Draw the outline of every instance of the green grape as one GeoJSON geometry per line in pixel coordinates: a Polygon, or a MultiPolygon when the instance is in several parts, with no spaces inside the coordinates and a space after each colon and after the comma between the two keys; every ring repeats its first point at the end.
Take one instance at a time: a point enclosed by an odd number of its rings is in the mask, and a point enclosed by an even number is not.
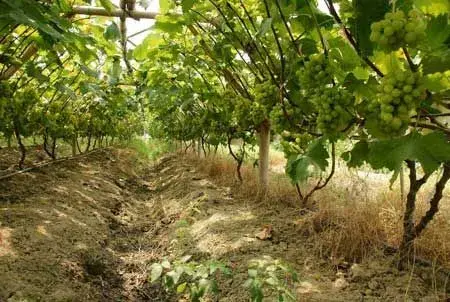
{"type": "Polygon", "coordinates": [[[416,98],[419,98],[420,97],[422,93],[421,90],[416,88],[417,89],[412,90],[411,95],[416,98]]]}
{"type": "Polygon", "coordinates": [[[384,86],[383,91],[387,93],[391,93],[393,91],[394,87],[392,85],[388,84],[384,86]]]}
{"type": "Polygon", "coordinates": [[[329,87],[323,86],[314,90],[312,96],[312,101],[318,111],[317,126],[320,131],[325,134],[335,134],[345,129],[348,125],[352,117],[350,113],[343,109],[354,106],[354,96],[347,91],[338,87],[329,87]]]}
{"type": "Polygon", "coordinates": [[[269,107],[273,106],[277,101],[279,98],[279,90],[277,86],[271,83],[273,82],[270,81],[266,81],[261,83],[256,84],[253,91],[254,97],[256,102],[263,104],[269,107]]]}
{"type": "Polygon", "coordinates": [[[406,93],[410,93],[412,90],[412,86],[410,85],[406,85],[403,87],[403,91],[406,93]]]}
{"type": "Polygon", "coordinates": [[[392,129],[397,130],[399,130],[401,128],[402,124],[402,120],[398,117],[393,117],[391,123],[391,125],[392,129]]]}
{"type": "Polygon", "coordinates": [[[395,19],[398,20],[403,20],[405,17],[405,13],[403,11],[399,10],[400,11],[396,11],[394,14],[395,19]]]}
{"type": "Polygon", "coordinates": [[[403,29],[404,25],[404,24],[403,20],[396,20],[392,22],[393,31],[396,32],[397,32],[403,29]]]}
{"type": "Polygon", "coordinates": [[[300,79],[301,84],[306,87],[311,88],[309,87],[314,87],[318,85],[331,83],[332,73],[330,68],[327,63],[326,57],[322,54],[316,54],[310,56],[308,61],[305,64],[304,68],[298,71],[298,75],[300,79]]]}
{"type": "Polygon", "coordinates": [[[425,31],[426,27],[420,15],[417,11],[410,11],[407,17],[404,12],[400,10],[393,13],[389,12],[385,14],[384,19],[380,21],[371,24],[371,33],[369,38],[373,42],[378,43],[381,47],[391,51],[393,51],[403,46],[409,46],[414,47],[425,38],[425,31]]]}
{"type": "Polygon", "coordinates": [[[408,32],[414,32],[415,30],[416,24],[412,22],[408,22],[407,24],[406,22],[405,29],[408,32]]]}
{"type": "Polygon", "coordinates": [[[394,109],[393,106],[383,104],[382,106],[381,104],[381,108],[382,112],[392,113],[394,109]]]}
{"type": "Polygon", "coordinates": [[[386,122],[390,122],[393,118],[393,117],[392,113],[386,112],[382,112],[381,115],[381,119],[386,122]]]}
{"type": "Polygon", "coordinates": [[[395,79],[399,82],[401,82],[405,81],[406,77],[406,74],[401,72],[400,72],[395,75],[395,79]]]}
{"type": "Polygon", "coordinates": [[[393,98],[397,98],[401,96],[402,92],[402,91],[397,88],[396,88],[394,89],[393,89],[391,94],[393,98]]]}
{"type": "Polygon", "coordinates": [[[384,35],[387,36],[391,36],[393,35],[395,31],[393,27],[389,26],[388,26],[384,28],[384,35]]]}
{"type": "Polygon", "coordinates": [[[368,106],[371,112],[378,112],[380,120],[379,122],[380,128],[389,135],[401,135],[406,130],[411,118],[410,117],[419,106],[423,95],[424,89],[421,85],[421,78],[419,74],[415,74],[408,70],[404,71],[395,71],[395,74],[386,74],[382,80],[379,88],[378,101],[368,106]]]}
{"type": "Polygon", "coordinates": [[[289,132],[284,130],[290,127],[290,119],[292,119],[294,114],[294,112],[293,108],[289,107],[291,105],[285,104],[284,105],[278,104],[273,107],[273,108],[270,112],[269,116],[271,121],[271,124],[274,130],[279,133],[282,133],[283,136],[289,136],[289,132]]]}
{"type": "Polygon", "coordinates": [[[381,31],[382,27],[382,25],[378,22],[374,22],[376,23],[372,23],[370,27],[371,27],[372,32],[376,32],[381,31]]]}
{"type": "Polygon", "coordinates": [[[419,12],[415,10],[411,10],[410,12],[409,10],[408,17],[409,17],[413,19],[418,18],[419,16],[419,12]]]}
{"type": "Polygon", "coordinates": [[[414,32],[408,32],[405,36],[404,38],[406,43],[411,44],[409,43],[414,43],[416,41],[417,37],[416,33],[414,32]]]}

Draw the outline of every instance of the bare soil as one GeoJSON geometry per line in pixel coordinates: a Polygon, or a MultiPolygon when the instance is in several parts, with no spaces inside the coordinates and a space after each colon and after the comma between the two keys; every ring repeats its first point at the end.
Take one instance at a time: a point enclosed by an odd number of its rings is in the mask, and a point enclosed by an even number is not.
{"type": "MultiPolygon", "coordinates": [[[[391,266],[392,257],[379,253],[357,265],[317,253],[306,226],[316,226],[311,221],[313,213],[302,213],[292,205],[280,203],[262,205],[240,198],[238,194],[239,187],[225,187],[215,184],[190,161],[181,155],[168,155],[153,164],[140,160],[132,150],[105,149],[97,151],[87,156],[58,163],[0,181],[0,301],[186,301],[168,294],[160,286],[148,283],[150,264],[163,258],[176,259],[185,255],[192,255],[194,260],[218,259],[233,269],[233,277],[220,282],[220,295],[212,301],[249,301],[249,294],[243,284],[247,278],[248,261],[267,255],[285,261],[299,273],[300,281],[296,288],[298,301],[446,301],[445,284],[437,279],[431,268],[416,267],[413,271],[399,272],[391,266]],[[271,239],[259,240],[255,235],[268,226],[273,230],[271,239]]],[[[6,149],[0,151],[0,167],[8,168],[13,164],[16,154],[6,149]]]]}

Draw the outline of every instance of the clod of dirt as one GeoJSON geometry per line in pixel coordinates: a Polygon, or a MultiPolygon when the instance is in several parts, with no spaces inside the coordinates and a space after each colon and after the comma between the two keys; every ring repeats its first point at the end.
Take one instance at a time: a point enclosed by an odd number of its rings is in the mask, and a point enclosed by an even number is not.
{"type": "Polygon", "coordinates": [[[92,252],[86,252],[83,256],[83,266],[87,274],[94,276],[104,276],[107,269],[107,262],[103,255],[99,254],[95,252],[91,251],[92,252]]]}
{"type": "Polygon", "coordinates": [[[333,284],[333,288],[337,290],[342,290],[348,287],[349,285],[349,283],[345,278],[341,277],[337,279],[336,279],[333,284]]]}
{"type": "Polygon", "coordinates": [[[268,240],[272,238],[272,234],[273,230],[271,225],[267,225],[263,227],[261,231],[256,234],[256,238],[260,239],[261,240],[268,240]]]}
{"type": "Polygon", "coordinates": [[[356,263],[351,266],[350,271],[352,279],[352,281],[360,281],[370,279],[373,275],[373,271],[367,268],[363,268],[360,264],[356,264],[356,263]]]}

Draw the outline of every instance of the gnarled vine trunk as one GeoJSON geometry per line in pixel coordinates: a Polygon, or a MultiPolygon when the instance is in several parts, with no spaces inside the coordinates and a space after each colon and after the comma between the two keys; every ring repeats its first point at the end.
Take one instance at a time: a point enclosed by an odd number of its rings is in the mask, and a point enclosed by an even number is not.
{"type": "Polygon", "coordinates": [[[14,120],[13,124],[14,128],[14,132],[17,140],[18,145],[21,155],[19,162],[19,168],[22,169],[23,167],[26,156],[26,149],[22,141],[19,129],[19,125],[18,121],[14,120]]]}
{"type": "Polygon", "coordinates": [[[75,156],[77,153],[77,139],[75,135],[72,139],[71,144],[72,156],[75,156]]]}
{"type": "Polygon", "coordinates": [[[232,138],[233,137],[229,136],[228,139],[227,143],[230,155],[233,157],[237,164],[236,169],[236,175],[239,182],[242,183],[243,181],[242,172],[241,174],[241,169],[245,156],[245,141],[244,139],[241,148],[240,153],[235,153],[232,148],[231,144],[232,138]]]}
{"type": "Polygon", "coordinates": [[[87,144],[84,152],[88,152],[91,144],[92,136],[90,132],[88,133],[87,144]]]}
{"type": "Polygon", "coordinates": [[[269,159],[270,137],[270,123],[267,119],[262,122],[259,128],[259,185],[258,200],[263,201],[266,199],[268,191],[269,181],[268,168],[269,170],[269,159]]]}
{"type": "Polygon", "coordinates": [[[442,198],[444,189],[446,184],[450,178],[450,163],[444,163],[443,172],[435,186],[435,191],[433,196],[429,202],[429,208],[425,215],[420,220],[416,225],[414,218],[417,194],[421,187],[426,183],[429,178],[430,174],[426,174],[421,178],[417,180],[416,161],[407,161],[407,165],[409,169],[409,176],[410,186],[406,201],[406,205],[403,222],[403,235],[399,250],[399,260],[397,264],[399,269],[403,269],[413,258],[414,246],[414,241],[422,232],[432,220],[439,209],[439,203],[442,198]]]}

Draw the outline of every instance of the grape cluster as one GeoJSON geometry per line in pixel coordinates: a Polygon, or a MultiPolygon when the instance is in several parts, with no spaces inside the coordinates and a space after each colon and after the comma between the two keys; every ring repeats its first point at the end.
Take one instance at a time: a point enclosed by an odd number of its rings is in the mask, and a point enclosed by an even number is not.
{"type": "Polygon", "coordinates": [[[422,84],[422,80],[420,74],[412,72],[408,70],[399,72],[387,74],[381,81],[379,88],[378,100],[372,104],[372,108],[379,108],[380,127],[383,132],[398,135],[402,134],[406,129],[410,121],[410,115],[414,113],[425,95],[425,89],[422,84]]]}
{"type": "Polygon", "coordinates": [[[274,105],[279,99],[279,88],[270,81],[264,81],[264,82],[256,84],[253,90],[254,98],[255,96],[255,101],[261,104],[263,104],[270,107],[274,105]]]}
{"type": "Polygon", "coordinates": [[[302,113],[300,109],[292,106],[287,102],[284,104],[276,104],[273,108],[270,113],[270,118],[272,127],[276,132],[280,133],[284,130],[288,129],[292,127],[292,125],[297,124],[302,117],[302,113]]]}
{"type": "Polygon", "coordinates": [[[250,114],[246,118],[250,119],[253,123],[253,125],[260,125],[268,116],[268,111],[267,107],[262,104],[258,102],[255,101],[251,103],[250,110],[250,114]]]}
{"type": "Polygon", "coordinates": [[[417,45],[425,36],[426,25],[418,12],[412,9],[407,15],[407,17],[403,11],[398,11],[394,13],[386,13],[384,19],[378,22],[372,22],[370,40],[377,43],[382,47],[389,50],[396,50],[400,47],[407,45],[413,47],[417,45]]]}
{"type": "Polygon", "coordinates": [[[324,54],[317,54],[309,56],[309,61],[305,63],[304,69],[299,70],[300,83],[306,87],[313,87],[319,84],[327,84],[331,83],[332,75],[331,67],[327,64],[327,60],[324,54]]]}
{"type": "Polygon", "coordinates": [[[279,144],[281,145],[284,153],[288,156],[292,154],[296,154],[301,153],[305,151],[309,143],[313,140],[313,136],[307,133],[294,133],[287,131],[283,131],[281,134],[282,139],[279,144]]]}
{"type": "Polygon", "coordinates": [[[349,109],[353,107],[355,100],[353,95],[347,91],[336,86],[332,87],[326,87],[316,88],[312,97],[312,101],[315,105],[318,112],[317,124],[318,128],[322,133],[331,134],[339,132],[345,129],[352,118],[352,116],[349,109]]]}

